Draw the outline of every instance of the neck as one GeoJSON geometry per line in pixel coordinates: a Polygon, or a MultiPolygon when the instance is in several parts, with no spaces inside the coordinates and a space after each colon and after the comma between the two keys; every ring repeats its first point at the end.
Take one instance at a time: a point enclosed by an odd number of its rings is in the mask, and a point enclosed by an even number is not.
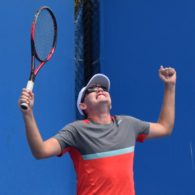
{"type": "Polygon", "coordinates": [[[92,114],[94,115],[89,115],[88,118],[90,120],[94,122],[94,123],[103,124],[109,124],[113,121],[112,120],[110,113],[101,113],[103,114],[96,115],[92,114]]]}

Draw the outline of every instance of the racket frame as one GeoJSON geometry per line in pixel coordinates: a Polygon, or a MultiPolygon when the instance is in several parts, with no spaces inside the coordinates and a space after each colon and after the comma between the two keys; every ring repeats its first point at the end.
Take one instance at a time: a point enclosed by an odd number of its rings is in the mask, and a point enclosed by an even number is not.
{"type": "Polygon", "coordinates": [[[36,76],[45,63],[50,60],[54,53],[56,47],[57,35],[57,24],[56,19],[52,11],[49,7],[45,6],[42,6],[36,13],[33,20],[31,30],[31,70],[30,74],[29,81],[33,81],[34,82],[36,76]],[[44,60],[39,57],[36,51],[34,39],[35,37],[35,29],[38,18],[38,17],[43,10],[47,10],[51,16],[53,21],[54,29],[54,36],[52,46],[50,51],[48,55],[44,60]],[[35,57],[40,63],[35,69],[35,57]]]}
{"type": "MultiPolygon", "coordinates": [[[[32,22],[30,39],[31,39],[31,67],[29,79],[25,88],[31,91],[32,91],[34,86],[34,83],[36,76],[45,63],[50,60],[53,55],[56,48],[57,36],[57,22],[55,17],[52,11],[49,7],[45,6],[43,6],[35,13],[34,18],[32,22]],[[47,10],[51,16],[53,21],[54,29],[54,36],[52,46],[50,51],[45,60],[41,59],[40,58],[37,53],[35,48],[35,44],[34,40],[35,36],[35,29],[38,18],[38,17],[43,10],[47,10]],[[35,68],[35,60],[36,58],[39,62],[39,65],[35,68]]],[[[28,105],[26,103],[22,103],[21,106],[22,109],[28,109],[28,105]]]]}

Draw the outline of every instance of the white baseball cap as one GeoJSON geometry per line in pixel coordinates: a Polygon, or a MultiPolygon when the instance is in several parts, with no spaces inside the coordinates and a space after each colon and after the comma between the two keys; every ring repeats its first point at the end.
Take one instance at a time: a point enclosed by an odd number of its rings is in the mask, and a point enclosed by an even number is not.
{"type": "Polygon", "coordinates": [[[91,78],[86,86],[81,89],[78,95],[77,102],[77,106],[78,110],[81,115],[84,115],[84,113],[80,108],[80,104],[85,93],[86,89],[95,85],[99,85],[105,87],[109,92],[110,88],[110,81],[108,77],[106,75],[98,73],[99,74],[96,74],[91,78]]]}

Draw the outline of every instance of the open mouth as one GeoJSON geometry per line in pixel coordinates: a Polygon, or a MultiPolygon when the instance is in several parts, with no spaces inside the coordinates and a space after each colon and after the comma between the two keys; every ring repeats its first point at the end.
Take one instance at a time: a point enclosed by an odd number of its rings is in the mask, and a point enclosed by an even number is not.
{"type": "Polygon", "coordinates": [[[104,96],[105,98],[105,94],[101,93],[99,94],[97,94],[96,98],[98,98],[100,96],[104,96]]]}

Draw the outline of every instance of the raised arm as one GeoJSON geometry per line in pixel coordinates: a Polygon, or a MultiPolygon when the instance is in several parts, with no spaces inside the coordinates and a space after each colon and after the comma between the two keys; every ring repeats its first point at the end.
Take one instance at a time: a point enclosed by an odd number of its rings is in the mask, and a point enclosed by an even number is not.
{"type": "Polygon", "coordinates": [[[163,136],[170,135],[172,132],[174,126],[175,114],[175,98],[176,78],[176,73],[175,69],[170,67],[166,68],[165,69],[162,65],[159,70],[159,75],[160,79],[164,82],[164,96],[162,105],[158,121],[155,123],[150,123],[150,131],[148,136],[146,137],[149,138],[161,137],[163,136]]]}
{"type": "Polygon", "coordinates": [[[27,139],[32,152],[33,156],[38,159],[46,158],[52,156],[57,155],[61,153],[61,149],[60,145],[56,139],[52,138],[48,139],[49,140],[43,141],[43,140],[35,120],[35,118],[33,114],[34,96],[33,92],[26,89],[23,89],[19,100],[18,103],[20,109],[22,113],[25,125],[27,139]],[[27,103],[29,109],[25,110],[20,107],[21,103],[27,103]]]}

